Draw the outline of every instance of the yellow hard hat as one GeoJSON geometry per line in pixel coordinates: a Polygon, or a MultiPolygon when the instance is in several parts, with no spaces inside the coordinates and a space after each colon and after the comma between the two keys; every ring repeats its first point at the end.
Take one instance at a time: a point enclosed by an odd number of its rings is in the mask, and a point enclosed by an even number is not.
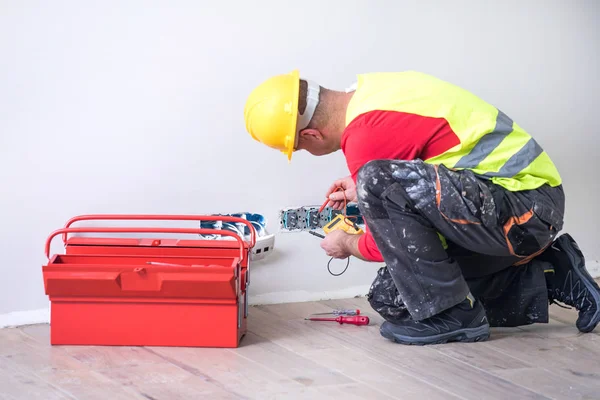
{"type": "Polygon", "coordinates": [[[297,69],[290,73],[277,75],[266,80],[253,90],[246,102],[244,113],[246,129],[252,138],[287,155],[289,162],[296,147],[297,132],[308,125],[318,103],[319,86],[309,81],[309,94],[307,98],[307,107],[304,113],[299,115],[298,108],[300,77],[297,69]]]}

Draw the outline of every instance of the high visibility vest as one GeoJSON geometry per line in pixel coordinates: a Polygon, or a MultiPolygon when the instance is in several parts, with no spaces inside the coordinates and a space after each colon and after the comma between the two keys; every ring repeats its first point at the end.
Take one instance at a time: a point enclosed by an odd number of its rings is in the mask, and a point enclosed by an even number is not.
{"type": "Polygon", "coordinates": [[[544,185],[557,186],[562,183],[558,170],[548,155],[526,131],[500,110],[467,91],[459,87],[423,73],[411,72],[389,72],[358,75],[356,90],[348,107],[346,118],[346,125],[361,114],[376,110],[411,113],[427,117],[444,118],[458,138],[459,143],[443,153],[422,161],[432,164],[442,164],[449,168],[457,170],[467,169],[511,191],[528,190],[537,188],[544,185]]]}

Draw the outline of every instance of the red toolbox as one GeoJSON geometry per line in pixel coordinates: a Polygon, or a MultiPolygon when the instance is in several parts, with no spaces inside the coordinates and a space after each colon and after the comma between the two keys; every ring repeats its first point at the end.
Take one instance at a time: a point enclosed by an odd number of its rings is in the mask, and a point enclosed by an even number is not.
{"type": "Polygon", "coordinates": [[[168,215],[83,215],[70,219],[66,225],[50,234],[45,247],[48,263],[43,266],[44,287],[51,303],[51,345],[191,346],[202,347],[237,347],[246,331],[248,312],[249,255],[256,242],[256,233],[253,226],[246,219],[223,216],[168,215]],[[102,226],[72,227],[73,223],[85,220],[144,220],[217,221],[242,223],[249,227],[250,239],[246,241],[236,233],[225,230],[193,228],[119,227],[102,226]],[[222,235],[236,240],[152,238],[94,237],[68,236],[75,233],[155,234],[222,235]],[[61,234],[65,247],[65,254],[50,256],[51,241],[61,234]]]}

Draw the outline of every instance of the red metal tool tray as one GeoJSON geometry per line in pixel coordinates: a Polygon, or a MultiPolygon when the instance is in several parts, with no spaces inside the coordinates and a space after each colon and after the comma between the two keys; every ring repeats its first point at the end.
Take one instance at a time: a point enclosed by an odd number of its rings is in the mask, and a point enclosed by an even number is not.
{"type": "Polygon", "coordinates": [[[47,239],[45,249],[49,261],[43,268],[45,291],[51,302],[51,345],[96,345],[237,347],[247,329],[247,290],[249,282],[249,253],[256,240],[255,230],[249,222],[240,218],[220,216],[140,215],[111,215],[80,215],[68,221],[64,228],[54,231],[47,239]],[[71,227],[74,222],[84,220],[185,220],[222,221],[243,223],[249,226],[251,234],[248,243],[233,232],[216,229],[136,227],[71,227]],[[71,233],[98,233],[175,234],[218,235],[230,237],[236,240],[188,240],[157,238],[89,237],[67,237],[71,233]],[[65,254],[49,256],[51,241],[61,234],[66,248],[65,254]]]}

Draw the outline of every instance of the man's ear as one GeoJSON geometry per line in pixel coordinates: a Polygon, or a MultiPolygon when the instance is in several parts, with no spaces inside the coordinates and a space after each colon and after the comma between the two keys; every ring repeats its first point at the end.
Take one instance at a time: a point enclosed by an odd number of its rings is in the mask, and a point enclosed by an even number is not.
{"type": "Polygon", "coordinates": [[[316,140],[321,141],[324,139],[323,136],[319,130],[315,129],[305,129],[301,131],[300,132],[300,138],[304,140],[309,140],[307,141],[316,140]]]}

